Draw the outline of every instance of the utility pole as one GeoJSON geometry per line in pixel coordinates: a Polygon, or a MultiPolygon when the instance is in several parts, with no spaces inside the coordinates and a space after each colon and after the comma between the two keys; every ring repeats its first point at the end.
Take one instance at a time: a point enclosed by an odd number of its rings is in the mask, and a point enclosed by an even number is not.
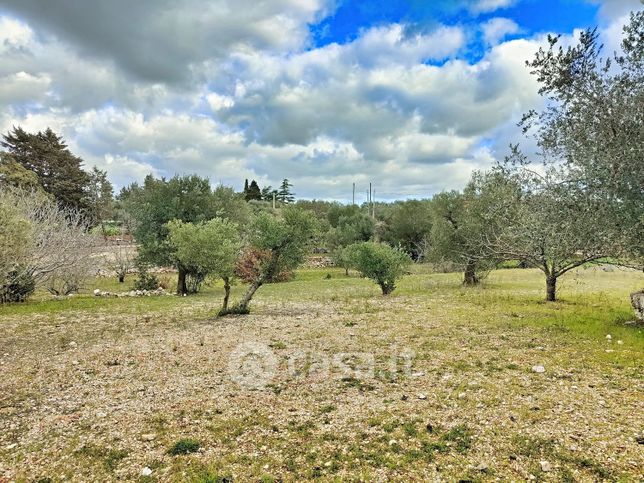
{"type": "Polygon", "coordinates": [[[353,183],[352,198],[352,205],[355,205],[355,182],[353,183]]]}
{"type": "Polygon", "coordinates": [[[371,213],[372,209],[372,184],[370,181],[369,186],[369,210],[371,213]]]}
{"type": "Polygon", "coordinates": [[[375,220],[375,199],[376,191],[374,188],[373,193],[372,211],[372,216],[375,220]]]}

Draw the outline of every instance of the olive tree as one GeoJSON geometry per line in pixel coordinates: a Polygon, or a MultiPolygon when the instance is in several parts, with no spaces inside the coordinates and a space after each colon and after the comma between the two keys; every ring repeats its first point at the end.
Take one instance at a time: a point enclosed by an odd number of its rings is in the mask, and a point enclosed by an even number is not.
{"type": "Polygon", "coordinates": [[[515,182],[497,171],[475,172],[462,193],[454,191],[440,193],[432,198],[433,223],[430,239],[430,259],[436,262],[449,261],[464,272],[463,284],[470,286],[478,284],[485,273],[493,268],[503,255],[490,249],[486,241],[503,232],[515,203],[519,187],[515,182]]]}
{"type": "Polygon", "coordinates": [[[177,294],[184,295],[189,293],[190,279],[199,281],[203,274],[192,272],[178,261],[168,238],[169,232],[167,223],[175,219],[191,223],[204,222],[217,217],[230,219],[242,225],[248,217],[248,208],[246,202],[230,188],[219,186],[213,192],[208,179],[193,175],[188,176],[176,176],[168,180],[147,176],[142,185],[134,184],[121,191],[120,200],[124,207],[135,219],[134,235],[139,245],[139,255],[144,262],[164,266],[175,266],[178,272],[177,285],[177,294]]]}
{"type": "Polygon", "coordinates": [[[170,245],[175,249],[174,255],[179,263],[191,272],[218,277],[223,280],[225,292],[222,309],[227,311],[232,279],[234,277],[235,265],[241,250],[241,239],[237,225],[229,220],[220,218],[216,218],[206,222],[198,223],[185,223],[179,220],[174,220],[168,223],[170,245]]]}
{"type": "Polygon", "coordinates": [[[595,197],[581,186],[564,178],[559,170],[549,169],[544,175],[525,167],[521,167],[514,171],[506,173],[521,189],[515,198],[492,209],[489,216],[498,219],[505,220],[505,227],[497,232],[484,234],[485,249],[499,257],[521,260],[531,267],[538,268],[544,273],[546,282],[546,301],[555,301],[557,281],[563,275],[572,269],[607,256],[614,248],[617,228],[611,221],[615,219],[611,206],[602,199],[595,197]]]}
{"type": "Polygon", "coordinates": [[[346,248],[347,257],[350,261],[350,265],[365,277],[371,279],[380,286],[383,295],[388,295],[394,291],[396,282],[405,274],[406,270],[411,263],[411,259],[404,251],[392,248],[384,244],[372,242],[365,242],[352,245],[346,248]]]}
{"type": "Polygon", "coordinates": [[[432,202],[429,200],[409,200],[397,202],[391,206],[386,221],[386,229],[381,239],[393,246],[398,246],[411,256],[414,261],[421,261],[424,255],[424,245],[430,235],[433,221],[432,210],[432,202]]]}
{"type": "Polygon", "coordinates": [[[610,57],[602,57],[597,30],[586,30],[580,35],[578,43],[566,48],[560,46],[559,37],[549,37],[549,47],[538,51],[528,64],[541,86],[540,92],[548,101],[544,110],[527,112],[522,122],[525,132],[533,134],[542,150],[553,162],[564,164],[568,180],[583,189],[595,200],[601,200],[612,207],[607,213],[616,219],[611,221],[604,217],[595,217],[593,226],[603,232],[606,223],[613,223],[619,227],[613,237],[614,243],[610,251],[611,256],[625,259],[627,264],[641,268],[644,264],[644,150],[644,9],[631,13],[628,23],[624,26],[621,48],[610,57]]]}
{"type": "Polygon", "coordinates": [[[221,315],[249,313],[249,305],[255,293],[264,283],[268,282],[280,273],[297,268],[303,261],[309,248],[316,231],[316,221],[311,213],[294,207],[286,207],[277,215],[273,215],[266,212],[259,212],[253,219],[249,228],[249,245],[255,249],[267,252],[269,256],[261,262],[255,277],[250,283],[246,292],[238,303],[228,310],[222,310],[221,315]]]}

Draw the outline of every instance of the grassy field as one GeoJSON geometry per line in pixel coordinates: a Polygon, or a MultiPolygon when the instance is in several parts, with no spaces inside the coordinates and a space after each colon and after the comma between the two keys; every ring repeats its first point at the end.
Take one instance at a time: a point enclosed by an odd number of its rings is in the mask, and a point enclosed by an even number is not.
{"type": "MultiPolygon", "coordinates": [[[[569,273],[560,284],[561,302],[543,303],[544,281],[539,271],[510,269],[492,272],[480,288],[462,288],[459,274],[432,274],[419,265],[389,298],[382,298],[376,285],[334,269],[298,271],[295,281],[261,287],[249,316],[215,319],[223,290],[214,284],[195,297],[101,298],[87,295],[56,301],[42,295],[28,303],[0,307],[0,481],[295,481],[458,481],[517,480],[556,481],[640,481],[644,476],[644,401],[644,328],[626,324],[632,317],[627,294],[644,285],[642,273],[594,268],[569,273]],[[260,349],[275,366],[252,377],[261,361],[239,357],[240,345],[260,349]],[[533,372],[533,366],[544,366],[545,372],[533,372]]],[[[113,281],[99,278],[93,285],[104,290],[119,289],[113,281]]],[[[238,298],[244,287],[235,287],[234,296],[238,298]]]]}

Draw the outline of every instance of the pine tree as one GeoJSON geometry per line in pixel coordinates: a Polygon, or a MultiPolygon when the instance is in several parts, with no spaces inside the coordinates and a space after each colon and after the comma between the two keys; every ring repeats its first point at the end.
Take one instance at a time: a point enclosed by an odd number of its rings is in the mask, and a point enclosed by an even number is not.
{"type": "Polygon", "coordinates": [[[261,191],[262,199],[265,201],[272,201],[273,193],[273,189],[271,185],[270,185],[263,187],[261,191]]]}
{"type": "Polygon", "coordinates": [[[88,198],[89,212],[93,224],[100,225],[105,236],[105,221],[109,220],[113,213],[113,186],[107,178],[106,172],[94,167],[90,174],[90,179],[88,189],[88,198]]]}
{"type": "Polygon", "coordinates": [[[252,180],[248,190],[247,196],[247,200],[261,200],[262,198],[261,190],[258,184],[255,180],[252,180]]]}
{"type": "Polygon", "coordinates": [[[44,191],[53,195],[58,202],[65,206],[83,210],[88,208],[88,199],[87,193],[89,181],[89,174],[82,169],[82,160],[69,151],[63,139],[48,128],[44,132],[28,133],[19,127],[14,127],[13,130],[4,135],[0,145],[7,149],[15,161],[26,169],[35,173],[44,191]]]}
{"type": "Polygon", "coordinates": [[[278,192],[277,193],[277,199],[284,203],[292,203],[295,201],[295,197],[293,193],[292,193],[290,189],[292,186],[288,179],[284,179],[281,184],[278,192]]]}

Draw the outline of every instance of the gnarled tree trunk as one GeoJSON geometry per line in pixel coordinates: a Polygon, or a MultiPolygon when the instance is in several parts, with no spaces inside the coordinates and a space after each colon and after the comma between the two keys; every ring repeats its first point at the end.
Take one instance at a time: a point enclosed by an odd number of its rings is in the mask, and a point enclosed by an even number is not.
{"type": "Polygon", "coordinates": [[[187,294],[188,292],[187,288],[186,277],[187,273],[185,269],[179,267],[178,271],[177,294],[182,296],[187,294]]]}
{"type": "Polygon", "coordinates": [[[229,301],[231,287],[230,283],[230,279],[229,277],[225,277],[223,278],[224,284],[224,289],[225,293],[224,297],[222,310],[227,310],[229,301]]]}
{"type": "Polygon", "coordinates": [[[233,311],[236,313],[249,313],[249,305],[255,292],[260,288],[264,281],[259,279],[250,284],[248,289],[242,298],[239,302],[235,307],[233,311]]]}
{"type": "Polygon", "coordinates": [[[557,277],[553,275],[546,275],[546,300],[551,302],[556,301],[556,285],[557,277]]]}
{"type": "Polygon", "coordinates": [[[476,274],[476,262],[473,260],[468,260],[465,268],[463,284],[470,286],[479,284],[479,279],[476,274]]]}

